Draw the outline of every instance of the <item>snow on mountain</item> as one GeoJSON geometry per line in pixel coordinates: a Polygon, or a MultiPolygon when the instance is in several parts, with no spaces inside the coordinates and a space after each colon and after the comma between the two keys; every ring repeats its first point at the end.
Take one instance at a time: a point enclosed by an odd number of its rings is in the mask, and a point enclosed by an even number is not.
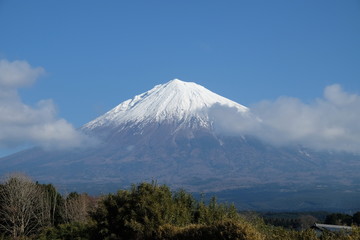
{"type": "Polygon", "coordinates": [[[159,85],[148,91],[122,103],[110,111],[85,125],[81,131],[99,141],[94,145],[84,148],[65,151],[32,148],[0,159],[0,174],[4,175],[11,172],[23,172],[42,182],[50,182],[67,189],[73,189],[82,192],[89,190],[96,194],[115,191],[124,187],[128,187],[133,183],[155,180],[176,188],[182,188],[192,192],[210,192],[227,190],[224,195],[230,203],[237,199],[231,198],[251,193],[252,188],[255,197],[239,197],[238,201],[246,201],[249,206],[267,210],[271,207],[298,209],[303,211],[305,206],[316,209],[327,207],[358,209],[360,205],[355,201],[353,206],[343,204],[342,195],[337,189],[346,190],[358,194],[351,198],[358,199],[360,158],[353,154],[320,152],[297,146],[282,147],[271,145],[249,134],[239,135],[233,133],[252,121],[260,121],[248,108],[218,95],[195,83],[185,82],[175,79],[165,84],[159,85]],[[320,199],[319,194],[327,195],[318,205],[311,205],[320,199]],[[334,187],[335,191],[333,196],[328,195],[330,187],[334,187]],[[328,202],[328,196],[338,202],[338,206],[333,205],[333,201],[328,202]],[[233,194],[229,194],[229,189],[238,189],[233,194]],[[320,189],[313,186],[327,186],[320,189]],[[299,195],[302,201],[298,201],[299,195]]]}
{"type": "Polygon", "coordinates": [[[207,112],[209,108],[216,104],[234,108],[241,113],[248,113],[248,108],[212,92],[202,86],[192,82],[185,82],[178,79],[174,79],[164,84],[157,85],[152,89],[123,102],[105,114],[83,126],[83,130],[91,130],[100,127],[140,124],[142,125],[155,122],[159,123],[166,122],[170,123],[173,122],[182,123],[192,121],[196,121],[204,127],[210,126],[210,120],[207,112]]]}

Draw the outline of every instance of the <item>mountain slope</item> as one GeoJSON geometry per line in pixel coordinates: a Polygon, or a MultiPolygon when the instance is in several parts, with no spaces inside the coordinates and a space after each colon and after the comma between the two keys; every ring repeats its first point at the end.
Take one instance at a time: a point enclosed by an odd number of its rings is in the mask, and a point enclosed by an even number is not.
{"type": "Polygon", "coordinates": [[[233,136],[219,133],[214,130],[215,120],[209,114],[209,110],[214,107],[235,109],[239,114],[257,121],[250,113],[248,108],[214,93],[199,85],[175,79],[165,84],[159,85],[148,91],[122,103],[113,109],[82,127],[81,131],[99,140],[99,144],[88,148],[63,151],[47,151],[37,148],[31,149],[0,159],[0,174],[17,171],[25,172],[42,182],[51,182],[69,189],[73,185],[79,191],[88,191],[97,193],[117,189],[135,182],[156,180],[174,187],[181,187],[191,191],[219,191],[228,189],[251,188],[258,186],[281,186],[273,188],[283,191],[293,191],[295,186],[356,186],[358,181],[359,156],[342,153],[319,152],[297,146],[289,147],[274,147],[251,136],[233,136]]]}
{"type": "Polygon", "coordinates": [[[118,126],[129,127],[138,125],[145,126],[146,124],[161,123],[170,123],[177,124],[182,123],[182,127],[191,126],[195,123],[200,127],[210,128],[211,120],[208,115],[207,111],[215,104],[219,104],[223,106],[232,107],[245,114],[248,110],[246,107],[239,104],[214,93],[199,85],[191,82],[185,82],[175,79],[165,84],[157,85],[152,89],[142,94],[136,96],[132,99],[125,101],[110,111],[82,127],[82,131],[89,132],[95,128],[114,127],[118,126]]]}

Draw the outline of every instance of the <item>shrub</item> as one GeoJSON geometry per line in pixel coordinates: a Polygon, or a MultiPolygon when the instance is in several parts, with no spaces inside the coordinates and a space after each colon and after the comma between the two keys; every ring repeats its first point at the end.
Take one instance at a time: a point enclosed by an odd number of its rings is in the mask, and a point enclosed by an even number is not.
{"type": "Polygon", "coordinates": [[[91,227],[89,224],[85,224],[76,222],[73,223],[61,224],[56,227],[50,227],[44,230],[37,239],[40,240],[86,240],[91,239],[92,232],[91,231],[91,227]]]}
{"type": "Polygon", "coordinates": [[[197,240],[225,240],[229,239],[238,240],[263,240],[265,239],[264,235],[259,232],[252,226],[248,222],[240,221],[227,220],[221,222],[210,224],[212,225],[193,224],[183,227],[177,227],[169,225],[165,225],[161,227],[158,234],[157,239],[168,240],[172,239],[175,240],[186,240],[190,239],[197,240]]]}

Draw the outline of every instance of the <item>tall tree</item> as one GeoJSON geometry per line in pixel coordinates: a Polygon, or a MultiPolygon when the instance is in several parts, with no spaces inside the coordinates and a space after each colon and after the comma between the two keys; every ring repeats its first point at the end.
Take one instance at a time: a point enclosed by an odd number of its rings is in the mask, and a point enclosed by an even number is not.
{"type": "Polygon", "coordinates": [[[28,177],[20,174],[11,175],[5,179],[0,188],[0,220],[1,218],[0,227],[6,234],[10,235],[15,239],[24,236],[30,235],[36,232],[42,226],[48,224],[50,219],[43,213],[44,208],[48,208],[43,200],[43,192],[41,188],[28,177]]]}
{"type": "Polygon", "coordinates": [[[61,211],[63,210],[64,200],[61,195],[52,184],[38,184],[42,190],[43,194],[42,205],[44,218],[46,218],[50,219],[50,225],[52,226],[56,226],[61,223],[63,222],[61,211]]]}
{"type": "Polygon", "coordinates": [[[89,215],[89,211],[90,211],[93,204],[90,197],[86,194],[79,194],[75,192],[71,192],[67,197],[64,202],[63,211],[63,217],[66,223],[76,222],[81,223],[85,223],[88,219],[89,215]]]}

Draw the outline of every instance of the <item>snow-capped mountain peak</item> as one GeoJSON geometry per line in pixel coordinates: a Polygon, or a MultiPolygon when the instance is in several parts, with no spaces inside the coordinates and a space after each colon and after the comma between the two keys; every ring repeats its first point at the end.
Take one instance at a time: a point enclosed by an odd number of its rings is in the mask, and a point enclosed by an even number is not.
{"type": "Polygon", "coordinates": [[[247,112],[248,108],[212,92],[202,86],[192,82],[185,82],[178,79],[174,79],[164,84],[157,85],[149,91],[136,96],[132,99],[126,100],[105,114],[90,122],[83,127],[86,129],[93,129],[97,127],[127,124],[135,124],[147,122],[186,122],[194,119],[205,124],[209,122],[207,110],[215,104],[236,108],[240,112],[247,112]]]}

